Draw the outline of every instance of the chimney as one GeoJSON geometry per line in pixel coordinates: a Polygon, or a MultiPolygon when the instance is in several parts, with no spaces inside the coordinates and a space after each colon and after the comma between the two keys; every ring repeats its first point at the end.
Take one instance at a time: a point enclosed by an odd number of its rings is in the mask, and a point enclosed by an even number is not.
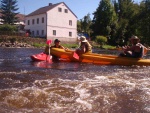
{"type": "Polygon", "coordinates": [[[53,5],[51,4],[53,3],[49,3],[49,6],[53,5]]]}

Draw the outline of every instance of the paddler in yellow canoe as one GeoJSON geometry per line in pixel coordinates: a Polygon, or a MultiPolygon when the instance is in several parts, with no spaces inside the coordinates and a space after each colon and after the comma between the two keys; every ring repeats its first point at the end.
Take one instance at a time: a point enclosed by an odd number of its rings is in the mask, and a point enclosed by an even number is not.
{"type": "Polygon", "coordinates": [[[85,53],[92,52],[92,47],[88,41],[88,39],[87,41],[85,36],[81,36],[79,39],[80,43],[80,45],[78,49],[76,49],[76,53],[80,56],[80,55],[85,53]]]}
{"type": "Polygon", "coordinates": [[[147,52],[147,48],[145,46],[140,43],[140,39],[136,36],[132,36],[130,39],[132,46],[123,47],[122,49],[125,51],[122,53],[121,52],[119,56],[126,57],[138,58],[142,58],[147,52]]]}
{"type": "Polygon", "coordinates": [[[45,51],[44,53],[48,54],[49,50],[49,48],[56,48],[65,49],[63,50],[67,49],[60,44],[61,41],[57,39],[54,40],[54,45],[50,47],[49,46],[51,45],[48,45],[46,46],[45,51]]]}
{"type": "MultiPolygon", "coordinates": [[[[68,49],[64,47],[59,43],[62,42],[58,39],[55,39],[54,41],[54,45],[52,46],[51,47],[48,43],[47,46],[46,45],[45,49],[44,53],[46,54],[50,54],[50,48],[57,48],[66,50],[68,49]]],[[[55,60],[56,62],[59,58],[56,56],[52,55],[53,62],[55,60]]]]}
{"type": "Polygon", "coordinates": [[[65,51],[65,47],[63,47],[60,43],[61,41],[57,39],[54,40],[54,45],[50,47],[53,48],[57,48],[64,49],[65,51]]]}

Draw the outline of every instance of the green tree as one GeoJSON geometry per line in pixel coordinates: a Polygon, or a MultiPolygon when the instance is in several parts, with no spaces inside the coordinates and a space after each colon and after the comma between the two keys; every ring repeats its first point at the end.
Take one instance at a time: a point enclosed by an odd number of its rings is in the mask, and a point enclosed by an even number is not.
{"type": "Polygon", "coordinates": [[[136,25],[137,21],[136,23],[137,19],[137,15],[139,12],[139,8],[138,4],[133,4],[135,3],[131,0],[120,0],[116,1],[118,2],[114,1],[115,12],[116,11],[118,17],[118,21],[117,32],[116,40],[125,40],[127,42],[129,37],[136,33],[137,31],[137,23],[136,25]]]}
{"type": "Polygon", "coordinates": [[[138,34],[140,37],[142,42],[150,45],[150,0],[144,0],[140,5],[140,12],[138,18],[138,26],[139,24],[138,34]]]}
{"type": "Polygon", "coordinates": [[[81,19],[77,21],[77,30],[79,33],[83,32],[81,33],[86,33],[90,36],[92,32],[91,27],[92,21],[90,17],[90,14],[89,13],[81,19]]]}
{"type": "Polygon", "coordinates": [[[111,0],[101,0],[98,7],[94,13],[93,12],[94,17],[92,22],[93,22],[92,28],[95,36],[98,35],[109,36],[113,28],[115,28],[114,26],[117,19],[117,17],[113,6],[110,1],[111,0]]]}
{"type": "Polygon", "coordinates": [[[6,24],[13,24],[18,21],[18,18],[16,16],[18,13],[15,12],[18,10],[16,3],[17,5],[17,0],[1,0],[1,9],[2,17],[1,18],[3,19],[3,23],[6,24]]]}
{"type": "Polygon", "coordinates": [[[82,31],[86,33],[88,33],[89,36],[91,33],[91,29],[90,28],[92,21],[91,20],[89,12],[86,16],[84,16],[81,22],[82,31]]]}
{"type": "Polygon", "coordinates": [[[81,21],[79,20],[77,20],[77,31],[78,33],[82,32],[81,23],[81,21]]]}

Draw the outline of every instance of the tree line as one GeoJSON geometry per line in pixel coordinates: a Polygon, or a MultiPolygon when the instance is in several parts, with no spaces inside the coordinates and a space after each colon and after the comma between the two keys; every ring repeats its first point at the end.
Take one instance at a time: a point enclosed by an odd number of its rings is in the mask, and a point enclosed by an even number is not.
{"type": "Polygon", "coordinates": [[[96,37],[99,36],[103,36],[107,38],[107,43],[111,45],[127,45],[128,43],[129,38],[133,35],[137,35],[140,39],[142,43],[149,45],[150,45],[150,0],[144,0],[139,3],[134,3],[134,1],[132,0],[112,0],[114,1],[108,0],[100,0],[99,4],[96,10],[93,14],[93,18],[91,21],[90,14],[85,15],[82,20],[78,20],[77,27],[78,25],[77,30],[79,32],[85,32],[89,34],[92,39],[92,40],[96,40],[96,37]]]}

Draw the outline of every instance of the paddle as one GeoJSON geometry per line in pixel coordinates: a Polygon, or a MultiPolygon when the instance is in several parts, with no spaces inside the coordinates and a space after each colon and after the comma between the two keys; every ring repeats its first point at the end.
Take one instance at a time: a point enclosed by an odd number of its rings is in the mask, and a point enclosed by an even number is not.
{"type": "Polygon", "coordinates": [[[77,59],[78,61],[79,59],[79,55],[76,53],[77,52],[69,49],[67,49],[65,51],[74,53],[73,54],[73,58],[77,59]]]}
{"type": "Polygon", "coordinates": [[[146,55],[148,51],[148,50],[145,46],[144,48],[143,46],[144,50],[143,54],[146,55]]]}
{"type": "Polygon", "coordinates": [[[79,55],[75,52],[73,52],[73,57],[78,60],[79,60],[79,55]]]}
{"type": "Polygon", "coordinates": [[[49,53],[48,51],[49,55],[48,54],[46,60],[46,61],[50,61],[51,60],[50,51],[50,45],[52,42],[52,40],[47,40],[46,44],[47,44],[49,48],[49,53]],[[48,57],[49,56],[49,59],[47,59],[48,57]]]}

